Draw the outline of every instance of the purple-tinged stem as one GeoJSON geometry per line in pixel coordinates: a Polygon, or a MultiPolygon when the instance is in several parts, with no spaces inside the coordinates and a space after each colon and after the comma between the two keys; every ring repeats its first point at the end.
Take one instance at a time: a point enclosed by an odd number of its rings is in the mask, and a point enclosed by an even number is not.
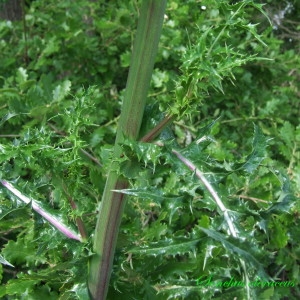
{"type": "Polygon", "coordinates": [[[21,200],[27,204],[31,203],[33,209],[39,214],[43,217],[55,227],[62,233],[69,238],[81,241],[81,239],[79,235],[65,225],[59,220],[57,218],[46,211],[39,205],[37,204],[35,200],[29,198],[24,195],[11,184],[8,182],[4,180],[0,180],[0,181],[4,187],[5,187],[21,200]]]}

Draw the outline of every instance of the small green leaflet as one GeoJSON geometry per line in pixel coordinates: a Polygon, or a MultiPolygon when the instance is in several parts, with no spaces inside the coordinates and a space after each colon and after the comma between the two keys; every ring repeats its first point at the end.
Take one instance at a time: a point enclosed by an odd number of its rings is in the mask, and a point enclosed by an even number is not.
{"type": "Polygon", "coordinates": [[[259,126],[254,125],[254,136],[252,144],[252,150],[251,154],[247,157],[246,161],[243,165],[242,167],[245,171],[249,173],[253,173],[253,171],[257,169],[257,168],[265,157],[265,150],[267,146],[267,140],[265,136],[263,135],[262,131],[259,126]]]}
{"type": "Polygon", "coordinates": [[[21,67],[19,69],[18,67],[17,73],[16,80],[20,85],[26,82],[28,77],[27,70],[21,67]]]}
{"type": "Polygon", "coordinates": [[[71,86],[71,82],[69,80],[65,80],[61,85],[56,86],[56,87],[53,91],[53,101],[57,101],[58,102],[62,100],[67,96],[70,91],[71,86]]]}

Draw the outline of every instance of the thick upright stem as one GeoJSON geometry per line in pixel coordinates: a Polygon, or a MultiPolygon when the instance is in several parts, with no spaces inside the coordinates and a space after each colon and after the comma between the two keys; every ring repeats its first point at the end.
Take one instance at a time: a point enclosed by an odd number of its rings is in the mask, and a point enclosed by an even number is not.
{"type": "MultiPolygon", "coordinates": [[[[133,139],[137,139],[141,125],[148,91],[152,73],[164,16],[166,0],[144,0],[141,9],[135,42],[134,44],[130,67],[122,110],[118,126],[114,152],[114,156],[117,160],[122,154],[121,144],[125,137],[133,139]]],[[[111,190],[126,189],[128,185],[127,180],[119,176],[115,170],[118,168],[118,162],[114,161],[111,166],[111,170],[108,176],[102,199],[94,236],[94,254],[90,262],[90,267],[88,285],[90,295],[93,300],[104,300],[107,294],[111,272],[113,264],[113,260],[118,233],[125,202],[125,198],[124,194],[113,192],[111,190]]]]}

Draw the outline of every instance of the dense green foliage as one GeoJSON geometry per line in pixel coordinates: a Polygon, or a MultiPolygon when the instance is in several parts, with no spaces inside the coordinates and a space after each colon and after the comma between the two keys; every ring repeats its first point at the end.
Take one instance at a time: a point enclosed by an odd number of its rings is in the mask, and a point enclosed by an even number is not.
{"type": "MultiPolygon", "coordinates": [[[[143,143],[126,140],[122,146],[124,154],[119,160],[118,172],[130,180],[130,188],[121,192],[129,195],[120,231],[108,299],[244,299],[276,299],[296,299],[300,298],[299,279],[300,193],[299,50],[294,36],[287,36],[285,29],[295,32],[295,17],[300,10],[296,0],[284,18],[294,21],[276,29],[271,27],[265,12],[273,25],[276,14],[285,7],[273,2],[263,7],[250,1],[187,1],[169,0],[147,106],[140,136],[146,135],[167,113],[176,115],[175,122],[163,131],[157,143],[143,143]],[[259,277],[262,281],[291,282],[291,286],[226,287],[215,284],[233,279],[245,283],[254,281],[259,277]],[[228,211],[224,210],[197,174],[201,172],[228,211]],[[201,286],[199,282],[213,276],[214,286],[201,286]],[[191,171],[187,166],[187,160],[198,170],[191,171]]],[[[0,179],[9,181],[22,193],[39,201],[40,205],[72,228],[82,219],[89,238],[81,243],[65,237],[32,209],[30,204],[25,205],[3,187],[0,191],[0,233],[1,237],[0,268],[0,296],[4,299],[87,299],[86,284],[91,247],[98,206],[110,166],[118,119],[124,92],[139,9],[140,1],[37,1],[30,3],[25,16],[26,22],[0,21],[0,179]],[[71,209],[75,201],[77,208],[71,209]]]]}

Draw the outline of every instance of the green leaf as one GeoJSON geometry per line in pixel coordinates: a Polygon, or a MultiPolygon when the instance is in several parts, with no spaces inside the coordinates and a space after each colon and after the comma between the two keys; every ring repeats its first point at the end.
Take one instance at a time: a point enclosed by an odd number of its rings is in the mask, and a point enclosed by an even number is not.
{"type": "Polygon", "coordinates": [[[263,212],[263,214],[265,214],[269,215],[275,213],[288,213],[292,210],[291,209],[295,204],[296,197],[295,196],[291,187],[290,179],[280,174],[279,177],[282,184],[282,188],[279,197],[279,199],[274,203],[271,206],[267,211],[263,212]]]}
{"type": "Polygon", "coordinates": [[[66,79],[63,83],[57,86],[56,87],[53,91],[53,101],[58,102],[62,101],[65,97],[69,94],[71,86],[71,81],[67,80],[66,79]]]}
{"type": "Polygon", "coordinates": [[[19,96],[19,91],[15,88],[4,88],[0,89],[0,100],[2,97],[5,101],[8,97],[11,98],[19,98],[20,94],[19,96]]]}
{"type": "Polygon", "coordinates": [[[262,292],[259,296],[260,299],[269,300],[275,299],[274,298],[274,288],[272,287],[270,288],[269,288],[262,292]]]}
{"type": "Polygon", "coordinates": [[[14,213],[16,212],[21,213],[19,212],[23,213],[22,212],[24,213],[26,210],[27,209],[23,207],[19,207],[17,208],[12,208],[6,209],[0,213],[0,220],[1,220],[5,217],[11,213],[15,214],[14,213]]]}
{"type": "Polygon", "coordinates": [[[59,51],[59,42],[57,41],[57,37],[53,36],[48,42],[42,53],[42,55],[49,56],[59,51]]]}
{"type": "Polygon", "coordinates": [[[1,287],[0,285],[0,297],[3,297],[3,299],[5,299],[4,296],[6,295],[6,288],[3,284],[1,287]]]}
{"type": "Polygon", "coordinates": [[[266,4],[260,4],[256,3],[251,0],[247,0],[246,3],[248,5],[250,5],[257,9],[260,13],[264,15],[269,22],[271,26],[272,23],[271,20],[270,21],[269,16],[265,10],[263,10],[263,6],[266,4]]]}
{"type": "Polygon", "coordinates": [[[155,202],[156,203],[161,204],[163,200],[169,200],[171,201],[182,200],[183,198],[179,196],[164,196],[161,191],[154,189],[123,189],[119,190],[115,190],[113,191],[117,192],[133,196],[141,198],[144,198],[149,199],[155,202]]]}
{"type": "Polygon", "coordinates": [[[205,233],[210,237],[219,242],[222,243],[226,250],[230,251],[236,254],[241,258],[247,263],[252,265],[257,271],[258,275],[259,276],[266,279],[270,279],[266,272],[265,272],[263,264],[258,261],[251,253],[239,247],[240,241],[231,239],[231,241],[228,240],[228,237],[218,232],[211,229],[201,228],[203,227],[198,227],[199,229],[205,233]]]}
{"type": "Polygon", "coordinates": [[[286,228],[282,222],[280,222],[280,218],[278,218],[278,221],[274,216],[273,221],[271,226],[272,226],[270,237],[271,242],[276,248],[280,249],[285,247],[286,246],[289,239],[286,228]]]}
{"type": "Polygon", "coordinates": [[[293,145],[295,141],[295,130],[291,123],[287,121],[285,121],[281,129],[280,128],[280,133],[281,137],[284,141],[285,145],[286,148],[286,145],[289,149],[293,149],[293,145]]]}
{"type": "Polygon", "coordinates": [[[168,226],[167,224],[163,224],[156,222],[151,226],[148,227],[145,233],[145,238],[150,241],[156,240],[157,241],[161,239],[161,237],[166,235],[168,231],[168,226]]]}
{"type": "Polygon", "coordinates": [[[157,256],[160,255],[169,255],[174,256],[178,254],[182,255],[188,253],[195,253],[197,243],[202,239],[191,239],[183,237],[177,237],[175,238],[169,239],[165,239],[161,241],[153,243],[151,243],[147,246],[145,247],[133,248],[128,251],[129,252],[134,254],[145,255],[157,256]]]}
{"type": "Polygon", "coordinates": [[[74,295],[78,298],[76,299],[83,300],[90,300],[90,296],[89,296],[86,283],[82,283],[84,284],[75,284],[70,291],[74,293],[74,295]]]}
{"type": "Polygon", "coordinates": [[[250,23],[246,25],[241,25],[246,28],[247,31],[251,32],[251,33],[260,43],[266,47],[267,47],[267,44],[263,41],[262,36],[258,34],[256,28],[257,24],[252,24],[250,23]]]}
{"type": "Polygon", "coordinates": [[[28,77],[27,71],[24,68],[20,67],[19,69],[18,67],[17,73],[16,80],[20,85],[26,82],[28,77]]]}
{"type": "MultiPolygon", "coordinates": [[[[27,237],[21,238],[21,237],[16,241],[10,240],[5,246],[2,252],[6,258],[14,264],[19,265],[21,265],[25,263],[36,264],[45,262],[45,259],[43,257],[39,257],[36,252],[38,251],[35,248],[35,244],[27,237]]],[[[29,235],[32,237],[32,234],[29,235]]]]}
{"type": "Polygon", "coordinates": [[[253,173],[258,167],[265,158],[266,157],[265,153],[267,145],[267,140],[259,126],[254,125],[254,136],[252,146],[252,151],[250,155],[246,158],[246,162],[244,163],[242,167],[245,171],[249,173],[253,173]]]}
{"type": "Polygon", "coordinates": [[[29,293],[34,290],[35,286],[36,285],[41,281],[37,279],[24,279],[26,280],[18,279],[12,279],[14,280],[9,280],[9,281],[6,285],[6,294],[9,295],[23,295],[27,293],[29,293]]]}
{"type": "Polygon", "coordinates": [[[166,205],[169,210],[169,224],[171,224],[172,220],[173,217],[177,210],[182,206],[182,202],[184,198],[181,196],[164,196],[161,191],[153,189],[126,189],[124,190],[115,190],[113,191],[133,196],[138,197],[142,199],[148,199],[161,206],[162,203],[166,203],[166,205]]]}

